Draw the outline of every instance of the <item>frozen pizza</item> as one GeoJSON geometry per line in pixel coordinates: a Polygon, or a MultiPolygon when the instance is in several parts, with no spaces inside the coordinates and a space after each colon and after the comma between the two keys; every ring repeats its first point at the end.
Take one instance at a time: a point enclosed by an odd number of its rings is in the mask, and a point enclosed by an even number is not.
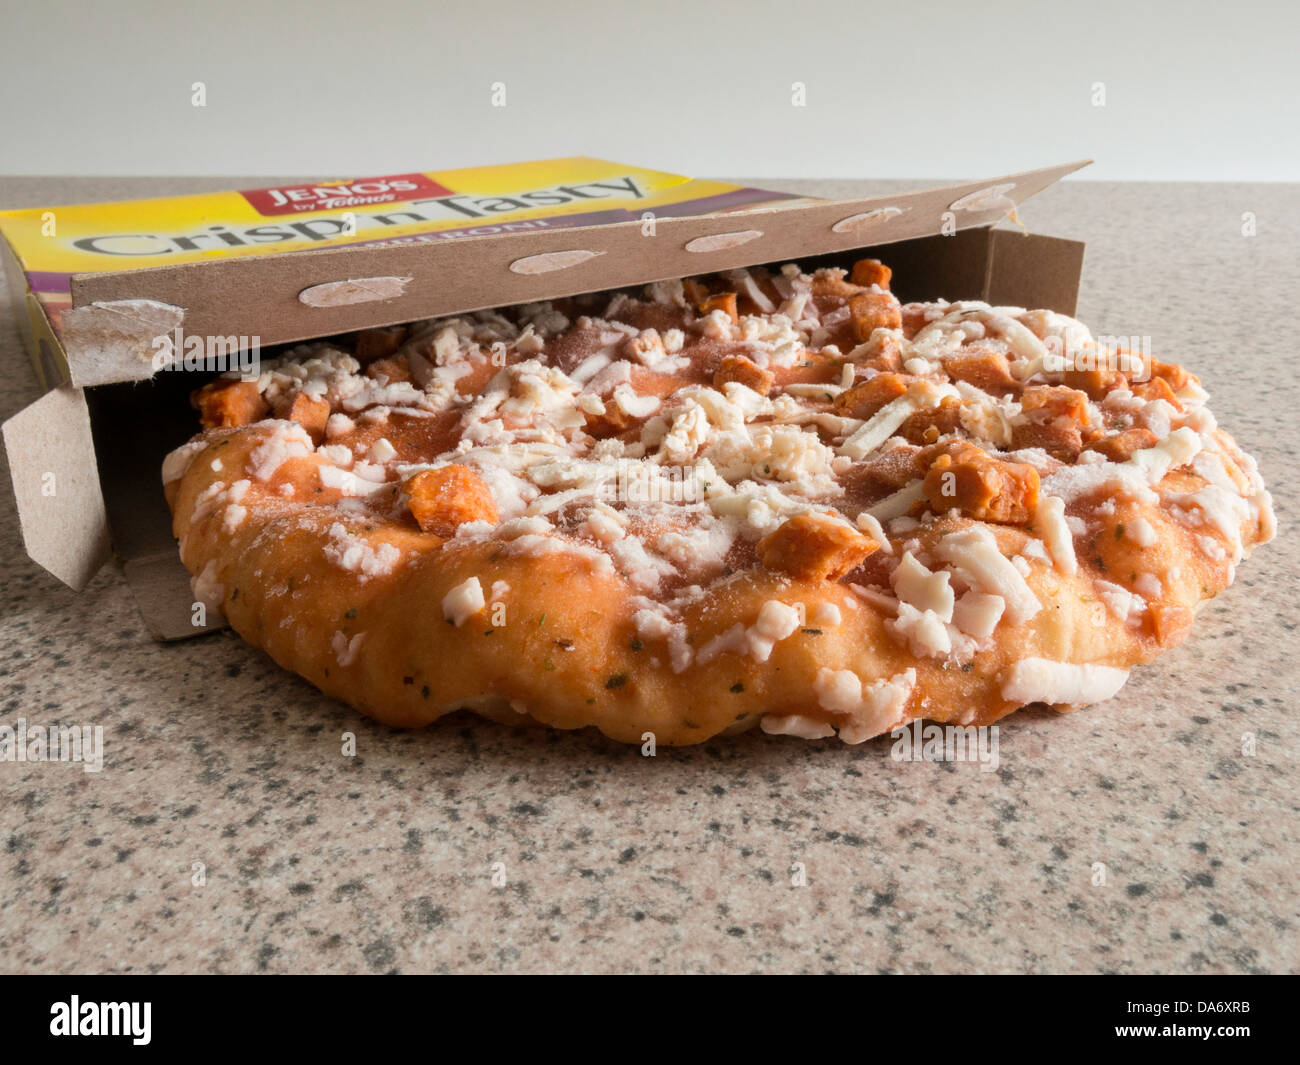
{"type": "Polygon", "coordinates": [[[1100,344],[1079,321],[1059,313],[967,301],[900,304],[882,263],[863,259],[850,270],[753,269],[434,320],[301,345],[263,366],[256,380],[220,377],[193,395],[202,431],[165,459],[162,478],[195,597],[248,640],[325,692],[390,725],[416,728],[463,707],[502,721],[570,729],[592,725],[619,741],[687,744],[742,730],[859,743],[915,719],[983,726],[1030,702],[1068,710],[1114,696],[1133,668],[1187,638],[1199,607],[1228,586],[1246,554],[1274,534],[1270,499],[1253,462],[1216,423],[1197,378],[1179,365],[1100,344]]]}

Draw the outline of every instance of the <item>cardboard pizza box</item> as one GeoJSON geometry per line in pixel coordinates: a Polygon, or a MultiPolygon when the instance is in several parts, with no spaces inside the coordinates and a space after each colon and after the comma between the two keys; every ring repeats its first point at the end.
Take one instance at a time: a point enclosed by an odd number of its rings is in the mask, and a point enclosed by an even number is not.
{"type": "Polygon", "coordinates": [[[268,347],[419,319],[761,264],[843,265],[871,253],[891,264],[899,299],[966,298],[1074,313],[1084,244],[997,226],[1024,200],[1085,165],[1086,161],[909,193],[844,201],[815,200],[579,157],[473,170],[419,173],[173,198],[0,212],[0,256],[24,341],[46,394],[3,424],[3,432],[24,543],[31,558],[74,589],[81,589],[111,556],[118,558],[149,629],[160,640],[187,638],[222,624],[193,625],[189,578],[179,560],[159,475],[162,457],[198,429],[187,395],[219,369],[244,369],[268,347]]]}

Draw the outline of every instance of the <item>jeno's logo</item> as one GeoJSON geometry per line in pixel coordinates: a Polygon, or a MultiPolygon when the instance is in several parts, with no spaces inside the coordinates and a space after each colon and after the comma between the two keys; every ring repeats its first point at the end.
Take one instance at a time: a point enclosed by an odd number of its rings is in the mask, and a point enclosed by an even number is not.
{"type": "MultiPolygon", "coordinates": [[[[645,199],[647,193],[631,175],[601,180],[550,186],[504,195],[454,194],[429,181],[420,192],[400,192],[406,202],[398,209],[372,210],[349,208],[332,217],[319,205],[310,208],[315,214],[298,220],[234,227],[219,223],[185,233],[149,232],[98,234],[70,241],[72,247],[86,253],[118,257],[150,257],[179,253],[205,252],[279,243],[289,249],[310,242],[365,239],[386,228],[449,224],[467,219],[493,227],[442,232],[447,240],[477,233],[500,232],[519,212],[539,212],[572,205],[591,206],[594,210],[585,214],[569,214],[570,220],[594,219],[613,211],[626,211],[623,202],[645,199]],[[428,189],[437,189],[438,195],[423,195],[428,189]]],[[[286,194],[295,190],[280,188],[261,192],[286,194]]],[[[309,186],[330,192],[340,186],[309,186]]],[[[351,182],[350,190],[373,182],[351,182]]],[[[545,225],[540,219],[518,225],[545,225]]],[[[398,179],[377,179],[388,183],[398,179]]]]}
{"type": "Polygon", "coordinates": [[[343,209],[374,204],[402,202],[426,196],[448,196],[451,190],[432,180],[425,174],[413,173],[383,177],[251,190],[241,190],[241,194],[259,214],[266,216],[343,209]]]}

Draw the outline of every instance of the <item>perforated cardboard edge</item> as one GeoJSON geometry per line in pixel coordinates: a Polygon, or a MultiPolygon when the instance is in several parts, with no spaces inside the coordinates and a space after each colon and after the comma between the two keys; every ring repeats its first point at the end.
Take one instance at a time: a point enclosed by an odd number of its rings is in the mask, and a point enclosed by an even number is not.
{"type": "Polygon", "coordinates": [[[154,364],[158,356],[172,356],[171,336],[182,327],[185,315],[182,308],[147,299],[128,299],[116,301],[102,301],[65,311],[62,320],[62,339],[65,350],[76,354],[70,361],[73,383],[81,387],[118,382],[149,379],[162,364],[154,364]]]}

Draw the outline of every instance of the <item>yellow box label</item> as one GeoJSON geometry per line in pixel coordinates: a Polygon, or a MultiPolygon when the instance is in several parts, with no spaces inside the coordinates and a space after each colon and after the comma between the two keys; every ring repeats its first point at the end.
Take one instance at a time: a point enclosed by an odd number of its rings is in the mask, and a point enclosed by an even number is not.
{"type": "Polygon", "coordinates": [[[154,267],[229,257],[392,242],[454,239],[527,229],[592,225],[653,215],[698,214],[784,199],[784,195],[593,159],[577,157],[492,167],[418,173],[156,199],[0,212],[0,230],[14,249],[35,292],[67,292],[67,275],[154,267]]]}

